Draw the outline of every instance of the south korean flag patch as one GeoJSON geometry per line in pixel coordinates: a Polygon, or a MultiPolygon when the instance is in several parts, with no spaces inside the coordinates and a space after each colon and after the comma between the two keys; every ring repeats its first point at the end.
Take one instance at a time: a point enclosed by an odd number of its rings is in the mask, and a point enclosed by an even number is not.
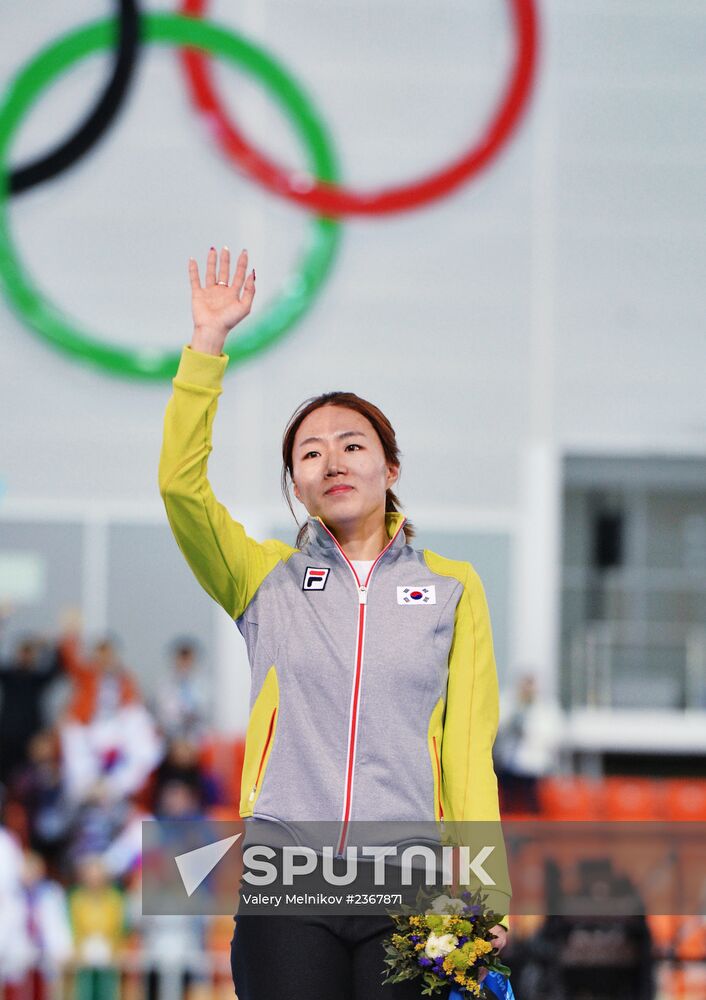
{"type": "Polygon", "coordinates": [[[321,568],[308,566],[305,571],[305,575],[302,586],[302,589],[306,591],[320,591],[324,589],[330,572],[330,568],[321,568]]]}
{"type": "Polygon", "coordinates": [[[436,604],[435,585],[418,587],[411,586],[401,587],[397,587],[397,603],[401,605],[404,604],[436,604]]]}

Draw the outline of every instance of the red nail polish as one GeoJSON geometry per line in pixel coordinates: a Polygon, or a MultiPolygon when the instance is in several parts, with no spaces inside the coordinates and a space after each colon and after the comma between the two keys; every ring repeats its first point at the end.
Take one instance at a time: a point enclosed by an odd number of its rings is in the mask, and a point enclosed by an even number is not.
{"type": "Polygon", "coordinates": [[[257,280],[256,279],[255,269],[253,267],[253,273],[252,271],[253,279],[253,280],[257,280]]]}

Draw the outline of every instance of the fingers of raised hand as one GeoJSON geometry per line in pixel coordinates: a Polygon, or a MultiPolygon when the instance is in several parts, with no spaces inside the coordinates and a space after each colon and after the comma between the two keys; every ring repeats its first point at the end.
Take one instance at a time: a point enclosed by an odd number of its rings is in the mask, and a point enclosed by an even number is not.
{"type": "Polygon", "coordinates": [[[215,247],[211,247],[207,257],[204,283],[201,287],[198,265],[194,258],[189,259],[189,273],[192,292],[204,292],[198,297],[213,307],[221,308],[227,301],[232,302],[231,296],[223,297],[214,290],[233,291],[237,301],[242,308],[241,315],[248,315],[255,293],[255,273],[254,268],[247,276],[248,258],[247,250],[242,250],[238,257],[232,283],[229,286],[230,262],[230,249],[224,246],[219,257],[215,247]]]}
{"type": "Polygon", "coordinates": [[[232,286],[238,295],[239,297],[243,286],[247,269],[248,257],[247,250],[243,249],[239,255],[233,279],[232,286]]]}
{"type": "MultiPolygon", "coordinates": [[[[230,275],[230,249],[224,246],[221,250],[220,259],[216,247],[211,247],[207,257],[205,286],[209,287],[217,284],[222,285],[229,285],[230,275]]],[[[240,294],[247,267],[247,251],[243,250],[239,256],[232,287],[240,294]]]]}
{"type": "Polygon", "coordinates": [[[230,272],[230,251],[228,247],[222,247],[218,269],[218,284],[227,286],[229,282],[230,272]]]}
{"type": "Polygon", "coordinates": [[[253,268],[244,283],[242,294],[239,299],[248,313],[249,313],[255,293],[255,273],[253,268]]]}
{"type": "MultiPolygon", "coordinates": [[[[205,274],[204,287],[210,287],[216,284],[217,251],[215,247],[211,247],[207,256],[205,274]]],[[[230,257],[228,248],[223,248],[220,266],[219,282],[227,284],[229,275],[230,257]]],[[[192,289],[201,288],[198,265],[194,257],[189,258],[189,273],[192,289]]]]}
{"type": "Polygon", "coordinates": [[[201,289],[198,265],[196,261],[193,257],[189,259],[189,266],[188,264],[190,282],[192,290],[201,289]]]}
{"type": "Polygon", "coordinates": [[[207,257],[205,276],[205,287],[210,287],[216,284],[217,249],[212,246],[209,250],[207,257]]]}

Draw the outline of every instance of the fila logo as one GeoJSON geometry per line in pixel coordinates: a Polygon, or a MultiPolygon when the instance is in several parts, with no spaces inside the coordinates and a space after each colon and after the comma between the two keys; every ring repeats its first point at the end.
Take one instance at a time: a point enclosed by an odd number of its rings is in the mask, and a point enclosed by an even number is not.
{"type": "Polygon", "coordinates": [[[303,590],[313,590],[320,591],[324,589],[330,572],[330,568],[307,567],[302,587],[303,590]]]}
{"type": "Polygon", "coordinates": [[[397,604],[436,604],[435,585],[423,587],[415,587],[411,586],[403,587],[397,587],[397,604]]]}

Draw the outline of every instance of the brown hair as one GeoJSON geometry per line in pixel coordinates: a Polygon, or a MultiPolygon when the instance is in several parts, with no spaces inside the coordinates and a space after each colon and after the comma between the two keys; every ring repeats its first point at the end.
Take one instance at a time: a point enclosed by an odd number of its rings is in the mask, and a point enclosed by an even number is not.
{"type": "MultiPolygon", "coordinates": [[[[283,436],[282,449],[283,463],[281,481],[283,494],[296,523],[299,524],[292,504],[288,486],[293,474],[293,462],[292,458],[295,435],[301,423],[311,412],[325,405],[334,405],[353,410],[361,414],[371,423],[377,434],[382,446],[386,463],[400,466],[400,454],[394,430],[390,422],[378,407],[354,393],[341,391],[332,391],[307,399],[295,410],[288,423],[283,436]]],[[[386,492],[385,512],[398,512],[401,504],[393,490],[388,488],[386,492]]],[[[307,524],[300,526],[295,545],[299,549],[304,543],[307,532],[307,524]]],[[[415,530],[410,521],[406,521],[403,529],[407,543],[415,536],[415,530]]]]}

